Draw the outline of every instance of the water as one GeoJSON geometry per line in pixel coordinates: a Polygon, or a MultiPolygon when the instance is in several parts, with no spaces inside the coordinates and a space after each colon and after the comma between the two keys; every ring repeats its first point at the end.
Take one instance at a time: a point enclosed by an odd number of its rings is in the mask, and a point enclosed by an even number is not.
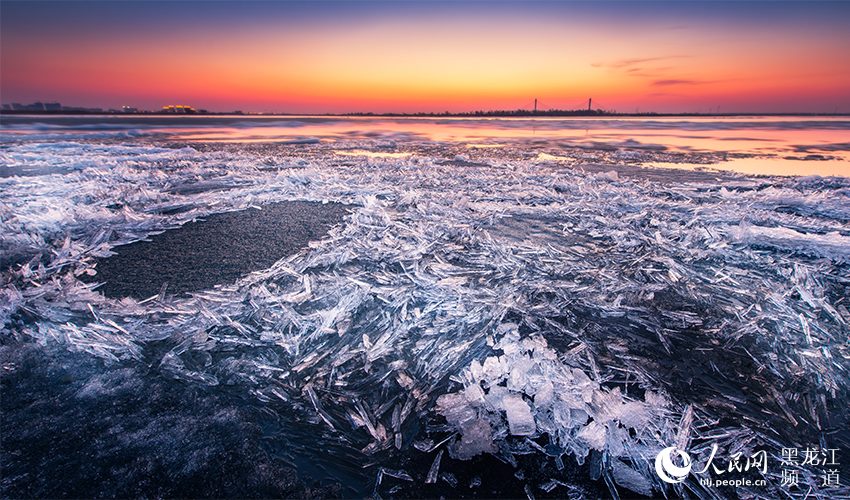
{"type": "MultiPolygon", "coordinates": [[[[800,492],[781,488],[778,456],[782,446],[850,448],[850,364],[846,342],[850,320],[850,180],[847,169],[847,119],[783,117],[618,119],[407,119],[310,117],[4,117],[0,139],[0,355],[4,421],[3,496],[296,496],[317,495],[380,496],[614,496],[648,492],[711,497],[692,475],[678,490],[661,483],[651,465],[659,450],[680,442],[700,461],[715,444],[721,456],[767,450],[771,460],[765,490],[731,489],[731,495],[777,497],[800,492]],[[227,211],[235,223],[273,204],[291,201],[343,204],[351,208],[327,233],[262,270],[233,265],[234,274],[204,259],[204,291],[124,297],[98,293],[99,263],[162,231],[190,232],[187,222],[227,211]],[[439,470],[429,473],[441,452],[439,470]]],[[[134,251],[144,275],[179,273],[187,237],[159,237],[155,257],[134,251]]],[[[824,489],[812,468],[801,468],[804,492],[824,498],[850,494],[848,485],[824,489]]],[[[253,263],[272,236],[239,231],[239,253],[253,263]]],[[[134,264],[130,258],[118,260],[109,277],[134,264]]]]}
{"type": "Polygon", "coordinates": [[[401,118],[294,116],[247,116],[135,117],[107,116],[63,117],[35,116],[3,116],[0,132],[3,141],[38,139],[58,140],[155,137],[188,142],[263,143],[341,143],[364,140],[400,143],[453,143],[469,148],[521,149],[545,154],[557,159],[565,151],[588,150],[685,153],[671,161],[636,158],[646,165],[677,168],[706,168],[702,162],[690,163],[687,154],[709,154],[710,168],[759,175],[799,175],[850,176],[850,117],[747,116],[737,117],[579,118],[401,118]]]}

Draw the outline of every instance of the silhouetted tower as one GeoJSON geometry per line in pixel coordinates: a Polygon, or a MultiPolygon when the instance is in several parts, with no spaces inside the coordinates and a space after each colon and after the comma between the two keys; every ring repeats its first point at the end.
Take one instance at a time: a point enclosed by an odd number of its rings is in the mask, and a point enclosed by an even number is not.
{"type": "Polygon", "coordinates": [[[534,102],[534,112],[536,115],[537,111],[537,103],[538,101],[535,97],[534,102]]]}
{"type": "Polygon", "coordinates": [[[588,106],[587,111],[589,112],[591,111],[592,99],[593,98],[589,98],[588,101],[588,106]]]}

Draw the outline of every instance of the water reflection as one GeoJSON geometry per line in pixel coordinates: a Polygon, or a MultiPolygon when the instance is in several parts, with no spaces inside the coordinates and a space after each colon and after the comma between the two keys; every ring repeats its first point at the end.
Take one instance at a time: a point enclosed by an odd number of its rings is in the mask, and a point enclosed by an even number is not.
{"type": "Polygon", "coordinates": [[[696,170],[720,170],[755,175],[804,176],[818,175],[823,176],[850,176],[850,163],[847,159],[811,160],[798,159],[790,157],[777,158],[773,157],[751,157],[749,158],[732,158],[726,161],[715,163],[710,165],[657,162],[651,162],[646,165],[657,167],[696,170]]]}
{"type": "Polygon", "coordinates": [[[741,158],[715,165],[719,169],[773,175],[850,175],[850,117],[712,117],[628,118],[393,118],[379,117],[239,116],[146,117],[86,116],[4,116],[0,128],[0,142],[32,140],[127,139],[164,136],[168,141],[301,144],[344,143],[347,153],[334,148],[336,154],[378,157],[404,157],[400,152],[369,152],[375,145],[396,147],[414,143],[462,144],[471,149],[508,148],[522,149],[554,155],[574,149],[607,151],[626,150],[638,153],[654,151],[728,153],[731,157],[757,154],[759,158],[741,158]]]}

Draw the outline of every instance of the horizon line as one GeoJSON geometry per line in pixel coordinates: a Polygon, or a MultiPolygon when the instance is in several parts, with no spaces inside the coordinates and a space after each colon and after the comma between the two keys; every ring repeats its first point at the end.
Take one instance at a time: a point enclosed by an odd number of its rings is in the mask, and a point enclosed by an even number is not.
{"type": "Polygon", "coordinates": [[[220,116],[228,115],[249,116],[323,116],[356,117],[489,117],[563,117],[576,116],[580,117],[609,116],[743,116],[750,115],[773,116],[850,116],[850,111],[730,111],[726,112],[714,111],[677,111],[673,112],[657,111],[636,111],[632,112],[598,109],[562,109],[554,108],[536,111],[522,108],[512,109],[483,109],[468,111],[390,111],[386,112],[366,111],[332,112],[249,111],[236,110],[216,111],[202,109],[191,112],[171,112],[160,109],[148,110],[123,111],[119,109],[76,106],[62,106],[68,109],[48,110],[0,109],[0,115],[106,115],[129,116],[220,116]]]}

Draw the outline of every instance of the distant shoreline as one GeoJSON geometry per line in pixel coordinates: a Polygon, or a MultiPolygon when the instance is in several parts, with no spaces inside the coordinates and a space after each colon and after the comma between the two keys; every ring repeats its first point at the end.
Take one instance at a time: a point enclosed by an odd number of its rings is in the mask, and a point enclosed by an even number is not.
{"type": "Polygon", "coordinates": [[[582,118],[637,117],[743,117],[747,116],[850,117],[850,112],[824,113],[741,112],[727,113],[663,113],[657,112],[635,113],[620,113],[597,110],[589,111],[544,111],[536,112],[523,110],[511,111],[488,111],[445,113],[304,113],[253,113],[221,112],[191,113],[143,112],[134,113],[99,111],[44,111],[0,110],[0,116],[113,116],[136,117],[203,117],[208,116],[275,117],[284,116],[307,117],[372,118],[478,118],[582,118]]]}

